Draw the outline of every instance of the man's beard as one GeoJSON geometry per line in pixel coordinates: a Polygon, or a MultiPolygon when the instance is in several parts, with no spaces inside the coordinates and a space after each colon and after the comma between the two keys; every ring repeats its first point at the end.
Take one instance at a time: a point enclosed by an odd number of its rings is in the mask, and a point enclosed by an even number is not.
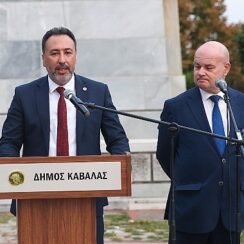
{"type": "Polygon", "coordinates": [[[72,72],[67,64],[63,63],[60,63],[56,68],[54,72],[53,72],[51,77],[54,82],[59,85],[62,86],[69,82],[72,77],[72,72]],[[69,72],[67,73],[69,74],[65,74],[61,75],[58,73],[60,69],[64,69],[69,72]]]}
{"type": "Polygon", "coordinates": [[[54,74],[53,72],[53,81],[59,85],[64,85],[69,82],[72,76],[72,73],[69,73],[65,75],[60,75],[55,72],[54,74]]]}
{"type": "Polygon", "coordinates": [[[54,82],[59,85],[64,85],[69,82],[72,77],[72,73],[71,72],[65,75],[59,75],[58,73],[54,72],[51,77],[54,82]]]}

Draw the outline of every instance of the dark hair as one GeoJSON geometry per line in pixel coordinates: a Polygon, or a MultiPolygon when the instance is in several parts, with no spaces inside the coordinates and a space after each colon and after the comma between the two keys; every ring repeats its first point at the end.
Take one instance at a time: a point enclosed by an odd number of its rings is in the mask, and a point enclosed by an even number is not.
{"type": "Polygon", "coordinates": [[[74,42],[75,46],[75,50],[77,45],[76,39],[74,35],[68,28],[62,27],[55,27],[51,29],[45,33],[42,39],[42,51],[44,54],[45,46],[45,45],[47,41],[51,36],[56,35],[66,35],[70,37],[74,42]]]}

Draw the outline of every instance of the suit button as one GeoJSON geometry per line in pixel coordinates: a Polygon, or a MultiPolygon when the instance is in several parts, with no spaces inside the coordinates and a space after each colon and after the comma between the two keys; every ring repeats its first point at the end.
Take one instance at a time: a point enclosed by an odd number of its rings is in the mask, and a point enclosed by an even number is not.
{"type": "Polygon", "coordinates": [[[222,158],[222,163],[225,164],[226,163],[226,159],[224,158],[222,158]]]}
{"type": "Polygon", "coordinates": [[[218,184],[219,186],[223,186],[224,182],[223,181],[219,181],[218,184]]]}

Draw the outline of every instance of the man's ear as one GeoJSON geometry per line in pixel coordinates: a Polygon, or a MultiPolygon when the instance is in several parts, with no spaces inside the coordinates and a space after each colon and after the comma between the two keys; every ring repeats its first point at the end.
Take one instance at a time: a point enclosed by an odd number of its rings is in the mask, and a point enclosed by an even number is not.
{"type": "Polygon", "coordinates": [[[44,54],[42,54],[42,63],[43,67],[46,67],[45,61],[44,54]]]}
{"type": "Polygon", "coordinates": [[[227,64],[226,62],[224,66],[225,68],[224,76],[226,77],[230,70],[231,66],[232,65],[228,62],[227,64]]]}

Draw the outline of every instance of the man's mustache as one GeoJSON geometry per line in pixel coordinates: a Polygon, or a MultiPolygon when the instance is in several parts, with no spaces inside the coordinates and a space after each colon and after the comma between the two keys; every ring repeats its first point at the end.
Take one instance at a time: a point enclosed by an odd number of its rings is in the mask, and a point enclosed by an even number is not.
{"type": "Polygon", "coordinates": [[[69,69],[69,66],[66,64],[60,64],[56,67],[57,71],[59,69],[69,69]]]}

